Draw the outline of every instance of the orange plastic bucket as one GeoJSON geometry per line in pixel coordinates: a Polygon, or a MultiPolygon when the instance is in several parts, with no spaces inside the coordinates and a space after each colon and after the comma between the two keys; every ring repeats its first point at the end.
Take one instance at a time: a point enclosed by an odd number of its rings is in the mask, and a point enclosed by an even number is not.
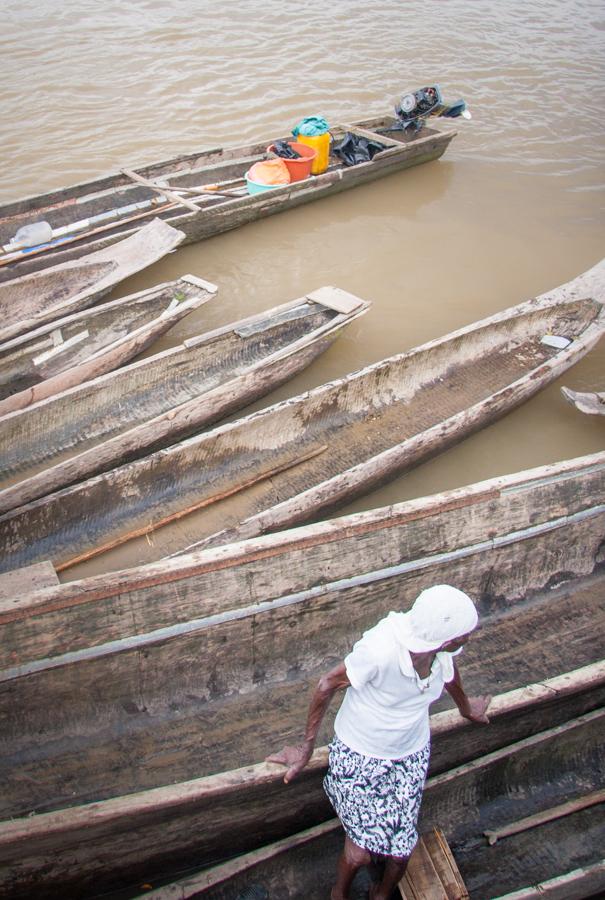
{"type": "MultiPolygon", "coordinates": [[[[308,145],[293,141],[289,141],[288,144],[292,149],[298,153],[300,158],[292,159],[282,158],[288,169],[291,182],[303,180],[310,176],[313,162],[316,156],[316,151],[308,145]]],[[[267,149],[268,152],[275,152],[273,143],[267,149]]]]}

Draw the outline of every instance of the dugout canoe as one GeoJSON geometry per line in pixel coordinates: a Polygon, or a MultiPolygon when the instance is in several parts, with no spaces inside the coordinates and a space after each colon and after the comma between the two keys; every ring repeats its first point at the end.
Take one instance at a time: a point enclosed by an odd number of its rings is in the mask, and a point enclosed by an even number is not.
{"type": "Polygon", "coordinates": [[[210,299],[217,292],[215,286],[190,274],[179,279],[61,318],[0,344],[0,421],[7,413],[28,407],[39,401],[118,368],[145,349],[181,319],[210,299]]]}
{"type": "MultiPolygon", "coordinates": [[[[298,373],[331,345],[343,328],[368,311],[371,304],[335,287],[323,287],[298,299],[212,331],[187,338],[183,344],[70,389],[0,419],[0,510],[8,510],[97,472],[167,444],[220,419],[265,394],[298,373]]],[[[188,286],[187,291],[217,290],[213,286],[194,278],[201,287],[188,286]]]]}
{"type": "Polygon", "coordinates": [[[565,387],[561,387],[561,392],[566,399],[581,412],[591,415],[605,415],[605,392],[577,392],[565,387]]]}
{"type": "Polygon", "coordinates": [[[184,234],[157,218],[136,232],[126,236],[121,235],[119,241],[110,247],[98,249],[87,247],[79,259],[57,262],[43,271],[6,280],[0,286],[0,342],[34,329],[42,324],[90,306],[126,278],[152,265],[184,241],[184,234]]]}
{"type": "Polygon", "coordinates": [[[194,204],[193,209],[174,202],[159,189],[134,181],[131,175],[117,174],[0,206],[0,245],[5,246],[22,226],[41,220],[49,222],[58,238],[46,248],[12,252],[7,245],[0,255],[0,280],[47,266],[53,261],[70,259],[99,248],[137,230],[150,214],[160,217],[186,233],[185,243],[192,243],[299,205],[441,157],[456,132],[425,126],[419,133],[395,132],[384,135],[374,134],[375,129],[389,128],[398,122],[393,116],[384,116],[330,128],[337,143],[347,131],[354,131],[382,142],[388,148],[375,155],[372,161],[347,168],[333,155],[325,173],[259,194],[248,195],[243,176],[254,163],[266,157],[266,148],[276,140],[275,135],[265,141],[240,147],[212,149],[177,157],[157,164],[140,168],[132,175],[147,182],[157,181],[172,192],[183,191],[183,203],[194,204]],[[227,194],[208,189],[218,187],[227,194]],[[76,223],[82,227],[71,230],[76,223]]]}
{"type": "MultiPolygon", "coordinates": [[[[7,598],[0,602],[0,712],[4,725],[0,739],[0,774],[5,785],[0,824],[0,890],[22,897],[34,883],[41,896],[66,889],[95,890],[156,879],[159,872],[208,863],[230,852],[242,852],[319,822],[330,815],[321,788],[327,753],[320,748],[302,781],[285,789],[281,768],[260,762],[269,752],[299,739],[311,687],[323,671],[344,656],[357,637],[391,609],[407,609],[421,589],[435,582],[455,583],[476,599],[483,626],[464,652],[463,677],[469,692],[514,693],[494,704],[495,723],[487,729],[468,726],[453,711],[442,711],[434,722],[433,775],[600,707],[605,699],[605,667],[602,662],[605,586],[601,557],[605,527],[605,454],[601,453],[374,511],[209,550],[170,561],[7,598]]],[[[336,703],[319,737],[328,741],[336,703]]]]}
{"type": "MultiPolygon", "coordinates": [[[[501,748],[426,781],[419,831],[430,840],[434,827],[443,830],[468,893],[447,893],[447,897],[468,897],[472,900],[527,900],[544,896],[565,900],[593,896],[605,889],[605,860],[603,856],[605,833],[605,752],[601,734],[605,723],[605,709],[600,709],[501,748]]],[[[325,900],[332,885],[345,834],[335,818],[207,870],[192,872],[169,884],[135,895],[153,900],[188,900],[201,896],[208,900],[232,900],[243,897],[288,900],[325,900]]],[[[370,882],[368,870],[362,870],[356,877],[350,893],[351,900],[365,900],[370,882]]],[[[414,852],[424,854],[424,866],[440,857],[427,858],[426,848],[419,845],[414,852]]],[[[409,869],[415,869],[416,860],[413,855],[409,869]]],[[[434,895],[446,898],[443,889],[434,895]]]]}
{"type": "Polygon", "coordinates": [[[15,509],[0,517],[1,571],[49,558],[59,571],[103,553],[99,571],[120,567],[115,548],[129,540],[130,558],[143,564],[170,554],[251,537],[318,518],[451,445],[511,410],[553,381],[598,342],[605,327],[605,264],[604,260],[583,276],[549,293],[389,359],[144,458],[15,509]]]}

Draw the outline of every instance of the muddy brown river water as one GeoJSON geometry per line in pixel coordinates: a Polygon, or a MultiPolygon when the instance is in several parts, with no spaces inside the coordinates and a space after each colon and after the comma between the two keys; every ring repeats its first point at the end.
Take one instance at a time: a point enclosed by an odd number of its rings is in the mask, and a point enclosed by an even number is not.
{"type": "MultiPolygon", "coordinates": [[[[4,2],[0,49],[3,78],[0,115],[4,164],[0,170],[0,200],[7,200],[200,148],[241,143],[288,130],[305,115],[322,114],[333,124],[390,110],[402,93],[438,81],[447,100],[465,97],[474,119],[444,124],[458,133],[443,159],[181,250],[120,286],[117,297],[190,272],[219,284],[217,298],[171,331],[153,350],[168,347],[204,326],[210,328],[294,298],[324,284],[334,284],[372,301],[374,307],[308,370],[254,407],[264,406],[445,333],[552,288],[590,267],[604,255],[605,95],[605,8],[600,0],[552,0],[548,2],[457,0],[400,3],[389,0],[286,3],[281,0],[227,0],[222,4],[173,0],[17,2],[4,2]]],[[[576,413],[560,396],[561,383],[580,390],[605,389],[605,341],[560,381],[499,422],[344,510],[367,509],[601,449],[605,438],[605,420],[576,413]]],[[[99,559],[68,572],[69,579],[104,570],[99,559]]],[[[125,546],[119,564],[137,563],[125,546]]]]}

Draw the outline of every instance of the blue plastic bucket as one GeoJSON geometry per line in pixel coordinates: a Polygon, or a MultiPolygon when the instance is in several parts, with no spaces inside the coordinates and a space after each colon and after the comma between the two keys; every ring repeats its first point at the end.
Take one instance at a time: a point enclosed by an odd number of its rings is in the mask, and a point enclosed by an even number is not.
{"type": "Polygon", "coordinates": [[[277,188],[286,186],[282,184],[269,185],[253,181],[249,178],[249,174],[247,171],[244,176],[245,177],[248,193],[252,195],[277,188]]]}

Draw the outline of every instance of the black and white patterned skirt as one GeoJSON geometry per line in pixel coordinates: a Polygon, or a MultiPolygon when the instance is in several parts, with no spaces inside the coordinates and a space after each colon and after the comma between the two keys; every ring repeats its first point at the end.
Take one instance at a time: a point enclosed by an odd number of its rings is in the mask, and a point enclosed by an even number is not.
{"type": "Polygon", "coordinates": [[[416,828],[430,754],[430,742],[417,752],[398,760],[381,759],[360,754],[352,750],[335,736],[329,748],[329,769],[324,781],[324,788],[346,833],[355,844],[377,854],[400,857],[410,855],[418,839],[416,828]]]}

